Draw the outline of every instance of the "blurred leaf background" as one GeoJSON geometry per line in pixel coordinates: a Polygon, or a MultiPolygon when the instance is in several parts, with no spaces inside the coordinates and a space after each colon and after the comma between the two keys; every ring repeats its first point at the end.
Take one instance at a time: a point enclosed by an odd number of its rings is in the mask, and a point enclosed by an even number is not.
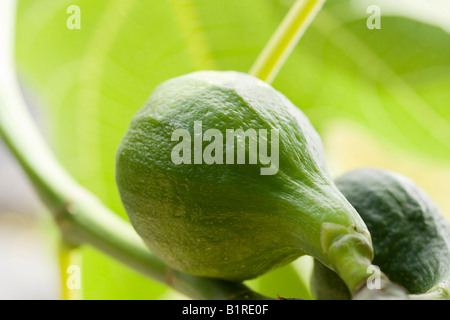
{"type": "MultiPolygon", "coordinates": [[[[203,69],[248,71],[258,55],[292,4],[292,0],[42,0],[19,0],[17,20],[16,55],[19,74],[32,103],[42,116],[44,130],[56,154],[67,170],[83,185],[97,195],[112,209],[126,219],[114,181],[115,151],[133,115],[143,104],[155,86],[167,79],[193,71],[203,69]],[[81,29],[70,30],[66,27],[67,7],[75,4],[81,8],[81,29]]],[[[412,178],[433,197],[445,215],[450,218],[450,117],[450,5],[444,1],[329,0],[289,58],[272,85],[304,111],[323,138],[331,171],[334,176],[360,166],[375,166],[398,171],[412,178]],[[381,8],[381,29],[369,30],[366,25],[368,6],[374,4],[381,8]]],[[[162,285],[145,278],[87,246],[83,251],[83,284],[86,299],[168,299],[185,298],[162,285]]],[[[311,299],[308,280],[310,263],[307,257],[248,283],[264,294],[311,299]]],[[[51,224],[45,224],[50,234],[54,233],[51,224]]]]}

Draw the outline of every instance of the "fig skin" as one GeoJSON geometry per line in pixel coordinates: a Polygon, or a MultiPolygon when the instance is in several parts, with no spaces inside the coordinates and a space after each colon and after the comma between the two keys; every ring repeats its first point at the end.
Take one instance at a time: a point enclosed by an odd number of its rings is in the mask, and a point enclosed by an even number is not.
{"type": "MultiPolygon", "coordinates": [[[[328,256],[335,240],[344,235],[351,235],[349,243],[356,242],[364,265],[371,262],[372,252],[370,236],[362,219],[337,188],[327,171],[321,139],[305,115],[282,94],[269,85],[250,75],[232,71],[200,71],[168,80],[157,87],[141,110],[136,114],[117,151],[116,164],[116,180],[122,201],[132,224],[149,248],[171,267],[195,275],[232,280],[242,280],[254,278],[272,269],[286,264],[305,254],[312,255],[330,267],[339,270],[339,258],[328,256]],[[279,133],[279,169],[274,175],[260,175],[265,165],[248,163],[250,149],[246,149],[246,164],[174,164],[170,154],[179,141],[170,140],[175,129],[186,129],[193,135],[195,121],[202,121],[203,130],[217,129],[225,135],[226,129],[265,129],[269,132],[275,128],[279,133]]],[[[359,268],[360,274],[354,276],[358,283],[365,268],[359,268]]],[[[210,143],[203,141],[203,148],[210,143]]]]}

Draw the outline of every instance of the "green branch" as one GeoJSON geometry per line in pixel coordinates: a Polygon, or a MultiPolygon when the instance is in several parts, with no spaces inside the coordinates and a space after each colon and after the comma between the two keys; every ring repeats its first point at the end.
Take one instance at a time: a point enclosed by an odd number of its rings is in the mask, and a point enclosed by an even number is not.
{"type": "Polygon", "coordinates": [[[255,76],[268,83],[272,82],[276,75],[303,34],[321,8],[325,0],[297,0],[288,13],[264,49],[259,56],[249,72],[250,74],[255,76]]]}

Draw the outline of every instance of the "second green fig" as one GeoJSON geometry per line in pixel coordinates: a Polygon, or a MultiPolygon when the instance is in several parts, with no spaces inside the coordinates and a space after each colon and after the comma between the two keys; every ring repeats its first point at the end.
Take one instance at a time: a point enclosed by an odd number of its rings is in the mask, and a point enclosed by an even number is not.
{"type": "MultiPolygon", "coordinates": [[[[361,215],[369,229],[373,238],[374,256],[373,264],[379,267],[391,280],[407,289],[413,299],[422,297],[417,295],[426,294],[425,298],[449,299],[450,263],[450,222],[443,216],[435,202],[415,183],[410,179],[398,173],[386,170],[374,168],[364,168],[349,172],[337,179],[336,183],[339,188],[361,215]]],[[[351,295],[338,275],[318,262],[315,263],[312,280],[312,287],[316,298],[329,300],[340,299],[349,299],[351,295]]]]}

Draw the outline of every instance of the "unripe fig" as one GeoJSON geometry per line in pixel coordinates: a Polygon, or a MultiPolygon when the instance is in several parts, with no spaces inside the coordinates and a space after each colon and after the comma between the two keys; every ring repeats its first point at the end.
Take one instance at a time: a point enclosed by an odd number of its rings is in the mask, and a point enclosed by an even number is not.
{"type": "Polygon", "coordinates": [[[372,257],[370,236],[361,218],[337,188],[327,171],[320,137],[304,114],[283,95],[269,85],[250,75],[231,71],[200,71],[165,81],[155,89],[144,106],[135,116],[118,150],[116,178],[122,201],[132,224],[151,250],[173,268],[196,275],[232,280],[251,279],[308,253],[344,275],[350,288],[356,287],[366,275],[366,267],[372,257]]]}
{"type": "MultiPolygon", "coordinates": [[[[410,179],[400,174],[391,171],[374,168],[364,168],[349,172],[335,180],[336,184],[346,197],[359,213],[367,225],[372,236],[374,251],[374,263],[394,282],[404,287],[412,294],[423,294],[431,291],[441,298],[450,298],[448,290],[450,276],[450,222],[445,219],[438,207],[430,197],[410,179]]],[[[335,273],[325,267],[321,263],[315,262],[312,280],[312,288],[316,297],[320,299],[341,299],[350,298],[350,294],[343,283],[335,273]]]]}

